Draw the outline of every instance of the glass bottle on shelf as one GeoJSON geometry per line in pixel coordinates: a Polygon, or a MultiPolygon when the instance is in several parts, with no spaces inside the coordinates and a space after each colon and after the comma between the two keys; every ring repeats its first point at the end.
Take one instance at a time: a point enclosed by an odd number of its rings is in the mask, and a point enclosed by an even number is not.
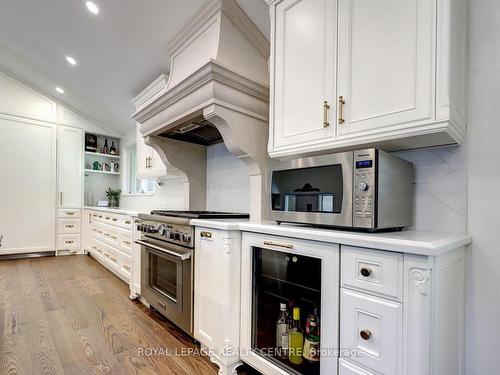
{"type": "Polygon", "coordinates": [[[276,324],[276,343],[277,355],[284,358],[288,357],[289,335],[289,319],[287,311],[287,304],[283,303],[280,303],[280,316],[276,324]]]}
{"type": "Polygon", "coordinates": [[[303,362],[303,357],[302,355],[304,339],[303,332],[300,326],[300,308],[294,306],[293,311],[293,315],[292,326],[289,335],[289,353],[288,357],[290,362],[294,364],[299,365],[303,362]]]}
{"type": "Polygon", "coordinates": [[[108,140],[106,139],[105,138],[105,143],[103,148],[102,151],[103,154],[109,154],[108,140]]]}
{"type": "Polygon", "coordinates": [[[313,312],[308,315],[306,323],[306,336],[304,342],[303,355],[306,360],[313,362],[318,362],[320,359],[320,344],[319,319],[316,307],[313,312]]]}
{"type": "Polygon", "coordinates": [[[115,146],[114,141],[112,141],[112,145],[111,145],[109,153],[112,155],[117,155],[117,150],[115,146]]]}

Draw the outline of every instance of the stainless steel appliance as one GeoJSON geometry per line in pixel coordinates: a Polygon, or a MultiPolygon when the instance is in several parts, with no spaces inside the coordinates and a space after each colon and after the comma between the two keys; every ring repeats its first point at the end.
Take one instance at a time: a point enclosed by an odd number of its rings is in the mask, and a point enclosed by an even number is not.
{"type": "Polygon", "coordinates": [[[195,254],[194,243],[194,227],[190,225],[190,220],[194,218],[247,218],[248,214],[227,213],[200,211],[152,211],[150,215],[143,214],[139,215],[140,223],[137,224],[137,228],[141,235],[135,242],[141,246],[141,294],[150,305],[154,309],[166,317],[188,334],[193,335],[193,270],[195,254]]]}
{"type": "Polygon", "coordinates": [[[335,154],[298,159],[283,162],[273,170],[271,190],[272,219],[281,222],[302,223],[321,226],[334,226],[364,229],[373,231],[387,229],[398,229],[411,225],[413,198],[413,167],[410,163],[378,149],[373,148],[335,154]]]}

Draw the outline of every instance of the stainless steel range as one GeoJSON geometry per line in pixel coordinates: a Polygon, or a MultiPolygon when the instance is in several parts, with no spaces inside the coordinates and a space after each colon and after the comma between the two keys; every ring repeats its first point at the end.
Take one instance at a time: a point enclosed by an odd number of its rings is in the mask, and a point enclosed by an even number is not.
{"type": "Polygon", "coordinates": [[[248,218],[249,214],[230,213],[203,211],[162,211],[156,210],[148,214],[141,214],[137,228],[141,235],[135,242],[141,246],[141,293],[152,308],[165,316],[188,334],[193,335],[193,271],[195,254],[194,243],[194,227],[190,225],[190,220],[196,218],[248,218]]]}

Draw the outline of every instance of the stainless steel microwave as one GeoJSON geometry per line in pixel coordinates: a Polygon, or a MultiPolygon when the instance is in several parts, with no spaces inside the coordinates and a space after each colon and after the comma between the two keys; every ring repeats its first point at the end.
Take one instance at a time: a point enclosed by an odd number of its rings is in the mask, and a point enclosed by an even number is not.
{"type": "Polygon", "coordinates": [[[413,167],[411,163],[378,149],[367,149],[298,159],[281,162],[272,171],[271,191],[272,219],[279,223],[284,222],[301,223],[319,226],[332,226],[364,229],[372,231],[390,229],[400,229],[411,225],[413,200],[413,167]]]}

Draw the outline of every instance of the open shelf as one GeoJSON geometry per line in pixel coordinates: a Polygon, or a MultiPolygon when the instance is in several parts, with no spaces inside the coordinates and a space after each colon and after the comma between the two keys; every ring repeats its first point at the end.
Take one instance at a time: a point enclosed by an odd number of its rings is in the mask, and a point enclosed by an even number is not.
{"type": "Polygon", "coordinates": [[[85,151],[85,155],[89,155],[95,157],[100,157],[114,159],[120,159],[120,155],[115,155],[107,154],[97,153],[89,151],[85,151]]]}
{"type": "Polygon", "coordinates": [[[101,170],[85,169],[84,171],[87,173],[96,173],[103,174],[116,175],[120,175],[120,172],[103,171],[101,170]]]}

